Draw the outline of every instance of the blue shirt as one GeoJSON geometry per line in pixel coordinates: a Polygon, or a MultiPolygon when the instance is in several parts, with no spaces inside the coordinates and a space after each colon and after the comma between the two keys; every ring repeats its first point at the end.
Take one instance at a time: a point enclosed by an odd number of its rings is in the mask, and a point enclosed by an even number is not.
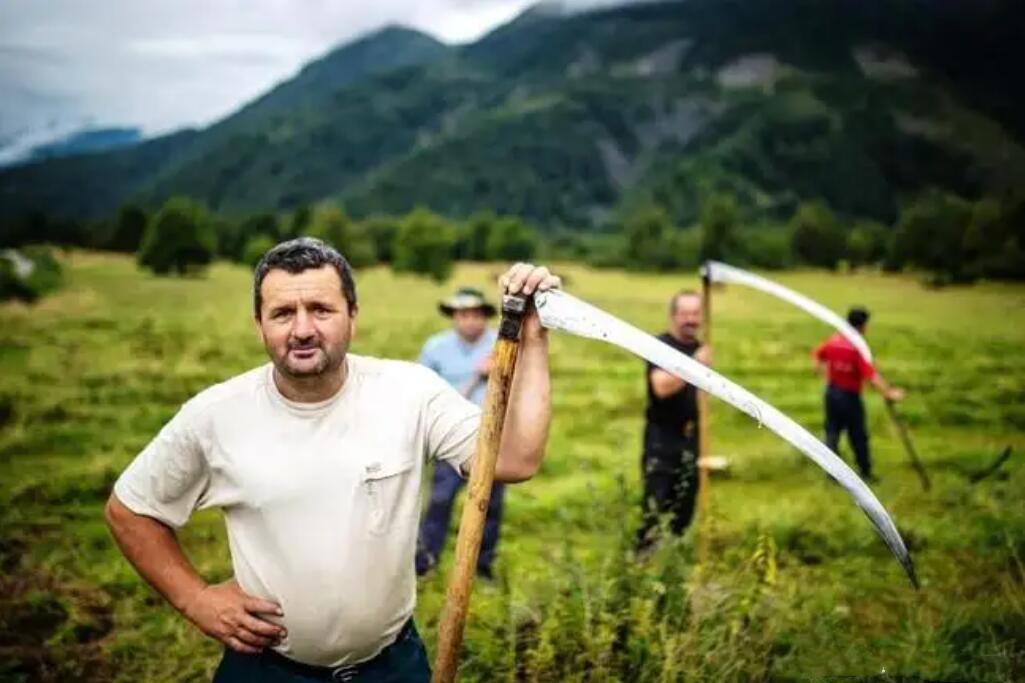
{"type": "MultiPolygon", "coordinates": [[[[432,369],[459,392],[464,395],[477,376],[477,368],[491,352],[497,337],[497,332],[493,329],[488,329],[473,343],[467,342],[454,329],[436,334],[429,338],[424,345],[418,362],[432,369]]],[[[468,397],[474,403],[481,406],[486,393],[486,381],[476,382],[475,387],[468,397]]]]}

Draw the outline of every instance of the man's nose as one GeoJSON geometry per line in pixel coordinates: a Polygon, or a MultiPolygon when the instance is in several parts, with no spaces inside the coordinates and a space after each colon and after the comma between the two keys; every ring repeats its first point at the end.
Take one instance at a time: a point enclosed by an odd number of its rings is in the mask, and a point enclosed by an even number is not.
{"type": "Polygon", "coordinates": [[[293,337],[304,340],[314,336],[316,332],[313,322],[312,317],[301,308],[295,317],[292,332],[293,337]]]}

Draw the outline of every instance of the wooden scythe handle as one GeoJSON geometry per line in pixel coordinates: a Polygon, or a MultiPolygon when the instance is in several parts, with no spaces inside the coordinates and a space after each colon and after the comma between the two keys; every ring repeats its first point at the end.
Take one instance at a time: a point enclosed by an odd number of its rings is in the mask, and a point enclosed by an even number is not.
{"type": "Polygon", "coordinates": [[[897,411],[893,401],[884,397],[884,402],[890,417],[898,432],[899,437],[902,443],[912,465],[920,479],[924,491],[929,491],[931,487],[930,481],[926,471],[917,454],[906,425],[897,411]]]}
{"type": "MultiPolygon", "coordinates": [[[[699,529],[698,556],[699,565],[703,566],[707,561],[709,541],[710,523],[707,519],[710,495],[710,480],[708,464],[711,451],[710,446],[711,435],[710,430],[710,403],[707,391],[697,390],[699,452],[695,454],[698,460],[698,525],[699,529]]],[[[711,346],[712,337],[711,331],[712,321],[711,283],[708,273],[707,263],[702,278],[702,308],[704,319],[703,344],[711,346]]]]}
{"type": "Polygon", "coordinates": [[[454,569],[450,578],[445,606],[440,625],[438,647],[431,683],[451,683],[455,678],[475,571],[482,540],[485,519],[492,488],[506,410],[517,358],[521,325],[527,302],[526,297],[505,295],[503,299],[501,324],[498,332],[477,441],[457,541],[454,569]]]}

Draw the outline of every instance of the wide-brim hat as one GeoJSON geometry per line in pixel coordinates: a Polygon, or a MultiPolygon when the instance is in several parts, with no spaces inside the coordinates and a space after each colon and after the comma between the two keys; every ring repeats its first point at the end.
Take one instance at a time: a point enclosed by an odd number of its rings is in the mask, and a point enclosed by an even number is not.
{"type": "Polygon", "coordinates": [[[451,318],[457,310],[481,310],[487,318],[496,314],[496,308],[485,300],[483,293],[479,290],[474,288],[459,288],[454,295],[440,302],[438,306],[440,313],[451,318]]]}

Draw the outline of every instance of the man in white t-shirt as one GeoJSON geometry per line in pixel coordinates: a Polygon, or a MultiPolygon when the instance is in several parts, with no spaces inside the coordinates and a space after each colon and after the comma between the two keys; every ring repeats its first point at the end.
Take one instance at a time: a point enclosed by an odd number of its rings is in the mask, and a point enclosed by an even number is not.
{"type": "MultiPolygon", "coordinates": [[[[339,253],[318,240],[302,238],[277,245],[264,256],[254,272],[255,323],[272,362],[207,389],[190,399],[119,477],[106,509],[106,519],[121,550],[139,573],[197,628],[227,646],[214,681],[294,681],[321,680],[428,681],[427,656],[411,620],[415,599],[414,557],[416,546],[421,476],[428,457],[466,474],[474,449],[481,411],[428,368],[411,363],[348,354],[359,311],[351,267],[339,253]],[[174,533],[197,508],[223,508],[235,577],[221,584],[208,585],[186,558],[174,533]]],[[[546,333],[532,310],[524,320],[518,361],[496,471],[497,481],[526,481],[538,470],[543,456],[551,412],[546,333]]],[[[559,279],[544,268],[517,263],[499,279],[505,292],[527,294],[559,286],[559,279]]]]}

